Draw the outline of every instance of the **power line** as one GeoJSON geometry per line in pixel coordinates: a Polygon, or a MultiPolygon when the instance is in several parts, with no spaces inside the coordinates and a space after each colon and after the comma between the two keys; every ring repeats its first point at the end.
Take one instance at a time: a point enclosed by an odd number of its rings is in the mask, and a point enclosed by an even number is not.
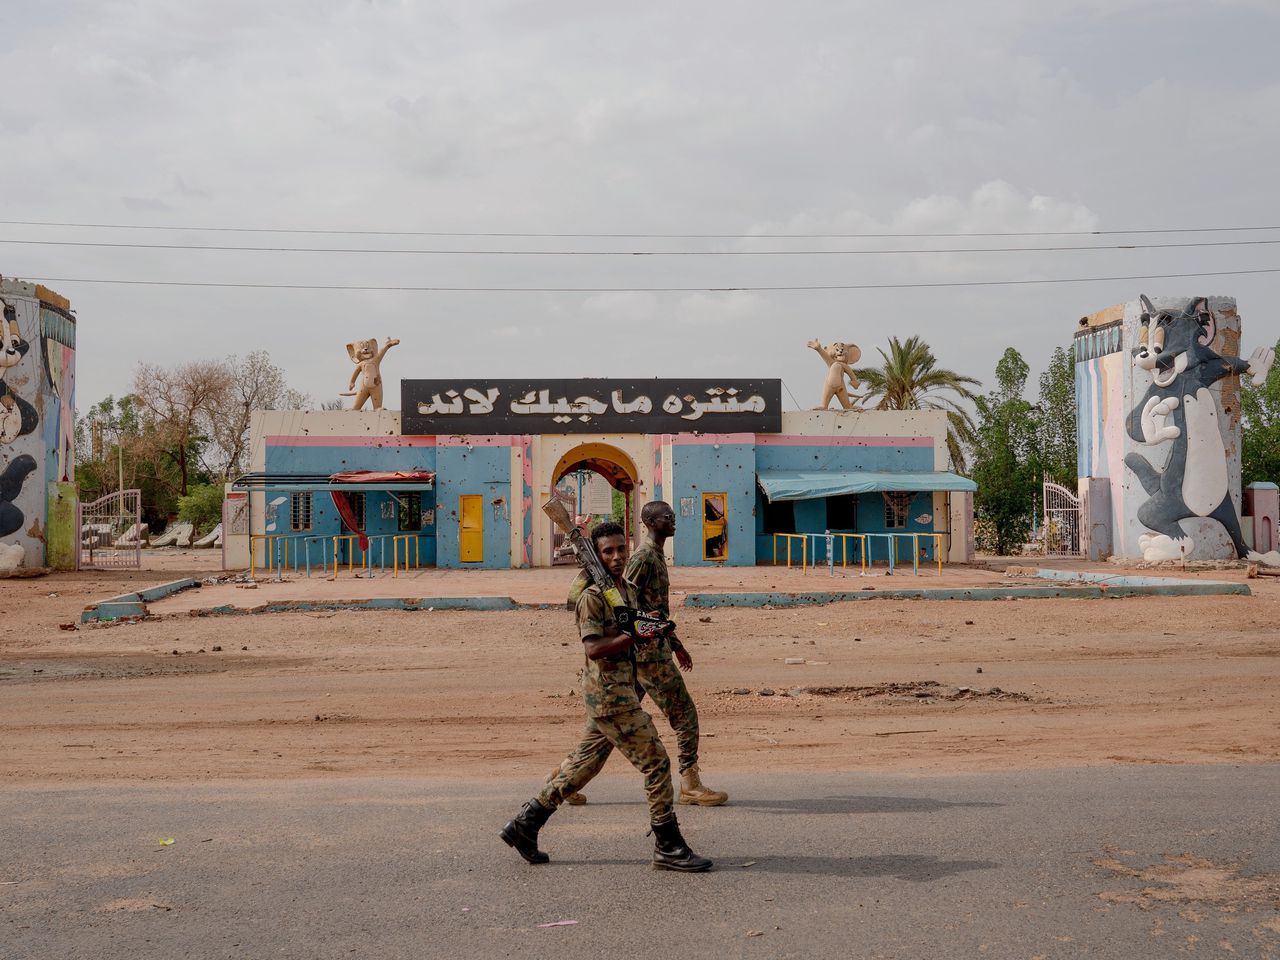
{"type": "Polygon", "coordinates": [[[1069,245],[920,249],[764,250],[738,250],[674,251],[560,250],[402,249],[256,246],[108,242],[0,238],[0,244],[126,249],[205,251],[363,254],[566,257],[570,256],[601,257],[782,256],[867,255],[906,255],[1134,250],[1277,245],[1280,239],[1265,239],[1105,245],[1069,245]]]}
{"type": "Polygon", "coordinates": [[[638,292],[667,293],[696,293],[837,291],[1006,286],[1200,278],[1280,273],[1280,268],[1142,275],[1006,280],[891,283],[809,285],[666,287],[493,287],[264,283],[196,281],[138,280],[91,278],[30,277],[41,283],[80,283],[172,287],[388,292],[489,293],[615,293],[638,292]]]}
{"type": "Polygon", "coordinates": [[[1097,230],[966,232],[770,233],[766,234],[694,233],[599,233],[404,231],[359,229],[316,229],[216,226],[163,226],[159,225],[21,220],[0,220],[0,225],[133,230],[148,230],[326,235],[484,238],[685,239],[874,239],[945,238],[984,237],[1091,236],[1204,233],[1265,231],[1280,230],[1280,226],[1251,226],[1150,228],[1097,230]]]}

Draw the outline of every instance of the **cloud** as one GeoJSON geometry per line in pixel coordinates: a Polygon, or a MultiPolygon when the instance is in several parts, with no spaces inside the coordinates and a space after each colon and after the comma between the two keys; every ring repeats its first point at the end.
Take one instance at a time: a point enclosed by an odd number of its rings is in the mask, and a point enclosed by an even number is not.
{"type": "MultiPolygon", "coordinates": [[[[1269,46],[1280,20],[1273,3],[1127,0],[1032,4],[1011,0],[950,4],[733,3],[614,5],[573,0],[536,4],[491,0],[455,5],[318,0],[19,4],[5,22],[8,73],[37,80],[0,104],[0,179],[8,219],[447,232],[773,234],[1057,231],[1254,223],[1272,189],[1271,159],[1280,152],[1280,87],[1269,46]]],[[[855,338],[868,356],[890,335],[924,335],[945,364],[987,379],[1004,346],[1017,346],[1037,370],[1081,315],[1141,293],[1189,294],[1212,287],[1239,297],[1247,342],[1276,339],[1274,278],[829,292],[548,294],[274,291],[55,284],[79,311],[81,405],[124,388],[141,343],[153,361],[267,348],[299,388],[326,397],[349,375],[341,346],[353,335],[400,336],[387,378],[459,371],[710,375],[741,371],[785,377],[803,403],[816,402],[819,373],[804,340],[855,338]]],[[[456,287],[707,287],[889,284],[1150,274],[1270,266],[1267,248],[919,255],[624,257],[251,253],[4,246],[0,258],[4,275],[456,287]]],[[[904,240],[420,237],[118,232],[9,228],[4,237],[430,249],[715,250],[906,248],[904,240]]]]}

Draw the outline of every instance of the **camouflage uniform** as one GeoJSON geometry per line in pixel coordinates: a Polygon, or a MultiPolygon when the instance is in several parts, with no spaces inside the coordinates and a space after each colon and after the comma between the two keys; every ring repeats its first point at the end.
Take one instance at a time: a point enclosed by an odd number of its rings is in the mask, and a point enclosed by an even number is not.
{"type": "MultiPolygon", "coordinates": [[[[637,677],[641,686],[668,719],[677,737],[679,770],[684,772],[698,763],[699,725],[697,710],[689,694],[683,677],[673,659],[671,647],[679,645],[679,640],[664,638],[636,649],[637,677]]],[[[666,618],[670,617],[669,589],[670,583],[667,565],[661,549],[648,537],[629,560],[624,577],[636,589],[639,609],[645,612],[657,612],[666,618]]]]}
{"type": "MultiPolygon", "coordinates": [[[[553,810],[592,779],[601,769],[615,746],[642,773],[652,822],[663,821],[672,815],[674,797],[669,758],[650,716],[641,709],[637,689],[635,664],[630,653],[613,659],[587,660],[579,676],[583,703],[589,716],[583,738],[538,796],[539,804],[553,810]]],[[[593,585],[583,591],[577,601],[576,613],[579,635],[612,638],[620,634],[615,617],[598,588],[593,585]]],[[[630,584],[623,584],[623,601],[633,607],[637,599],[630,584]]]]}

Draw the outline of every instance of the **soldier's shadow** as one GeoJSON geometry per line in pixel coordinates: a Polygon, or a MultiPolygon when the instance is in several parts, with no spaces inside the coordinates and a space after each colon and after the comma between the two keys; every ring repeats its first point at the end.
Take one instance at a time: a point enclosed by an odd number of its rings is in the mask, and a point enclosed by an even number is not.
{"type": "MultiPolygon", "coordinates": [[[[956,808],[995,808],[1005,805],[997,802],[969,801],[949,801],[924,797],[862,796],[834,796],[821,798],[773,799],[732,799],[722,809],[742,809],[791,814],[830,814],[931,813],[956,808]]],[[[588,805],[601,807],[618,805],[643,806],[646,801],[638,799],[622,801],[589,801],[588,805]]]]}
{"type": "MultiPolygon", "coordinates": [[[[837,877],[849,879],[886,877],[914,883],[931,882],[971,871],[997,869],[999,862],[984,860],[944,860],[935,856],[905,854],[856,857],[727,857],[721,854],[716,857],[716,871],[837,877]]],[[[643,864],[638,860],[591,859],[574,861],[552,861],[551,866],[619,866],[634,867],[643,864]]]]}

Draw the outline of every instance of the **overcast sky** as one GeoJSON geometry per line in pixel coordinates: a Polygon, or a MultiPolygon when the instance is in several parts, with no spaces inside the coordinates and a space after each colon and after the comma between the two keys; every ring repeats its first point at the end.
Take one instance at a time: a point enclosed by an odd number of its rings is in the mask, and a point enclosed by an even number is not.
{"type": "MultiPolygon", "coordinates": [[[[6,95],[0,98],[0,219],[143,225],[448,232],[736,234],[935,233],[1280,225],[1275,168],[1280,152],[1280,5],[1271,0],[999,0],[868,2],[407,2],[340,0],[2,1],[6,95]]],[[[297,388],[327,400],[346,387],[351,368],[342,344],[357,337],[400,337],[383,368],[396,407],[401,376],[781,376],[803,406],[817,402],[823,370],[805,340],[854,340],[869,359],[890,335],[922,334],[945,365],[989,382],[1002,349],[1016,346],[1038,372],[1081,315],[1139,295],[1234,294],[1244,321],[1244,352],[1280,336],[1280,274],[1000,287],[737,293],[474,293],[267,290],[97,285],[84,278],[385,286],[694,287],[879,284],[1165,274],[1280,267],[1279,245],[1073,252],[677,257],[493,256],[116,249],[0,243],[0,274],[53,281],[78,312],[78,407],[127,390],[133,367],[267,349],[297,388]]],[[[854,250],[1095,243],[1280,240],[1280,232],[998,239],[649,239],[405,237],[137,231],[0,225],[0,238],[113,242],[489,250],[854,250]]]]}

